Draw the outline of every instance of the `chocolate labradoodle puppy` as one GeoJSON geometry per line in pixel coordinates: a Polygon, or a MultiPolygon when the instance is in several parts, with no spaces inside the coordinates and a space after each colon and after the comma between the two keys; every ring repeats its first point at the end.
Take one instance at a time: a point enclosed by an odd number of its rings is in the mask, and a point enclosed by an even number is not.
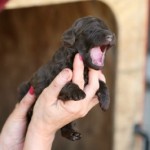
{"type": "MultiPolygon", "coordinates": [[[[38,71],[34,73],[30,80],[20,86],[20,91],[19,89],[20,97],[20,101],[27,92],[32,85],[35,91],[36,99],[40,95],[44,88],[46,88],[52,81],[61,70],[65,68],[73,69],[73,64],[74,56],[78,53],[80,54],[83,60],[85,67],[84,73],[85,85],[87,84],[88,80],[88,69],[91,68],[97,70],[101,70],[104,65],[105,54],[109,48],[113,46],[115,42],[115,35],[112,33],[101,19],[94,17],[89,16],[87,17],[81,18],[75,21],[75,23],[66,31],[64,33],[62,37],[62,45],[55,54],[52,59],[46,64],[41,67],[38,71]]],[[[69,81],[65,86],[60,93],[58,98],[64,100],[75,100],[75,101],[83,99],[86,96],[83,90],[80,89],[79,86],[69,81]]],[[[108,109],[110,101],[108,89],[105,83],[99,80],[100,88],[96,93],[99,101],[100,106],[104,111],[108,109]]],[[[73,141],[81,139],[80,133],[76,132],[73,128],[71,123],[68,124],[61,129],[62,136],[63,136],[73,141]]]]}

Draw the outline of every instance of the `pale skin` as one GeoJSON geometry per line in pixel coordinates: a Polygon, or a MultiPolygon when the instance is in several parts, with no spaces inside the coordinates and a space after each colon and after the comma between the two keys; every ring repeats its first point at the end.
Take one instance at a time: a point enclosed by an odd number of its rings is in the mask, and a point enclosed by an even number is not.
{"type": "Polygon", "coordinates": [[[35,97],[33,93],[28,92],[21,102],[17,104],[14,110],[10,115],[5,123],[0,136],[0,149],[5,150],[10,150],[8,149],[15,150],[49,150],[52,148],[52,144],[56,134],[57,130],[76,119],[84,117],[98,102],[97,97],[94,95],[99,87],[99,79],[105,82],[105,78],[102,72],[90,69],[89,74],[89,83],[84,88],[84,83],[83,74],[84,68],[83,61],[78,53],[75,57],[73,67],[73,71],[67,68],[60,72],[48,87],[44,89],[44,90],[37,100],[34,107],[33,114],[31,121],[27,129],[27,125],[26,114],[35,100],[35,97]],[[57,99],[59,93],[65,84],[71,80],[75,83],[78,84],[81,89],[83,89],[86,94],[86,96],[83,100],[77,101],[70,100],[65,102],[57,99]],[[25,135],[26,132],[26,137],[25,135]]]}

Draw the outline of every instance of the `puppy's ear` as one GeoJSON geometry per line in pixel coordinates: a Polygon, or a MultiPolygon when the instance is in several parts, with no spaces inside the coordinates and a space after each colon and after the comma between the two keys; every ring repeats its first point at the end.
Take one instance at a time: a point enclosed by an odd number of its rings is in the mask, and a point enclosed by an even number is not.
{"type": "Polygon", "coordinates": [[[75,34],[73,30],[71,29],[73,28],[71,28],[67,30],[63,33],[62,40],[63,44],[68,46],[72,46],[75,42],[75,34]]]}

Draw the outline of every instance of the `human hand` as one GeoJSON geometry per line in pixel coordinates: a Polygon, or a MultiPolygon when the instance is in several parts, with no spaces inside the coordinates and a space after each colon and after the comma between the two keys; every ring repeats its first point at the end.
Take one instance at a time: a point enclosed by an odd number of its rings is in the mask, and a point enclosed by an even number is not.
{"type": "Polygon", "coordinates": [[[12,113],[11,113],[3,127],[2,131],[0,135],[0,149],[3,150],[22,150],[23,148],[25,137],[25,135],[27,127],[27,117],[26,119],[27,113],[28,111],[34,102],[35,100],[33,93],[33,89],[31,87],[29,91],[22,100],[16,106],[12,113]]]}
{"type": "Polygon", "coordinates": [[[25,150],[36,149],[50,149],[56,132],[60,128],[76,119],[83,117],[98,103],[97,97],[95,95],[96,92],[99,87],[99,78],[105,82],[105,78],[103,74],[99,71],[96,71],[91,69],[89,72],[89,79],[88,86],[87,84],[84,88],[84,80],[83,75],[84,67],[83,63],[80,58],[79,54],[78,53],[75,57],[73,68],[73,72],[69,69],[65,69],[60,73],[57,76],[50,85],[47,88],[46,87],[42,93],[39,97],[34,107],[32,119],[29,126],[26,138],[25,146],[24,148],[25,150]],[[64,101],[57,99],[59,93],[66,83],[70,81],[71,79],[74,83],[78,84],[81,89],[86,93],[86,97],[82,100],[78,101],[70,100],[68,101],[64,101]],[[35,144],[33,144],[33,139],[35,144]]]}

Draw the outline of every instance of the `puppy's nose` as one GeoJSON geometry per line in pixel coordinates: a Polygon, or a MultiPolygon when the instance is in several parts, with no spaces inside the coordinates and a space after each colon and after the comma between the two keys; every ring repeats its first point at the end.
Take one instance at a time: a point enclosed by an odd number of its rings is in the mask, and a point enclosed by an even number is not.
{"type": "Polygon", "coordinates": [[[107,41],[110,42],[112,41],[114,36],[112,35],[107,35],[106,38],[107,41]]]}

